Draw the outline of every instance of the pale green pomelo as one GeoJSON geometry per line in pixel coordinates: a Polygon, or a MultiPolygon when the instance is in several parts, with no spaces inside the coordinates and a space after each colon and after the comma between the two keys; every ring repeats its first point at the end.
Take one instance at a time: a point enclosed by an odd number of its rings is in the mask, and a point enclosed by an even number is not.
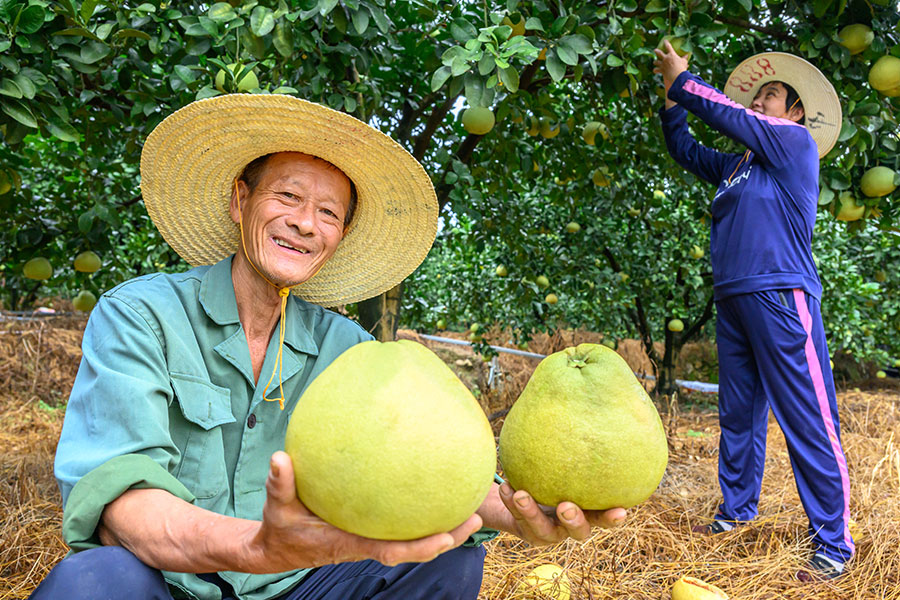
{"type": "Polygon", "coordinates": [[[838,34],[842,45],[848,49],[851,55],[857,54],[865,50],[871,44],[874,39],[874,33],[866,24],[852,24],[842,28],[838,34]]]}
{"type": "Polygon", "coordinates": [[[540,363],[506,418],[500,436],[500,459],[506,476],[513,488],[526,490],[541,504],[555,506],[566,499],[585,509],[600,510],[616,507],[628,508],[642,502],[651,495],[661,481],[668,459],[667,442],[660,418],[648,395],[624,360],[611,348],[596,344],[582,344],[550,355],[540,363]]]}
{"type": "Polygon", "coordinates": [[[839,208],[836,219],[849,222],[858,220],[864,216],[865,210],[865,205],[858,204],[850,192],[843,192],[838,200],[839,208]]]}
{"type": "Polygon", "coordinates": [[[881,56],[874,64],[869,71],[868,80],[872,88],[882,92],[891,90],[900,86],[900,58],[889,55],[881,56]]]}
{"type": "Polygon", "coordinates": [[[891,193],[898,187],[894,184],[895,172],[891,169],[884,166],[876,166],[867,170],[862,177],[860,181],[860,187],[864,194],[869,197],[880,197],[891,193]]]}
{"type": "Polygon", "coordinates": [[[404,340],[385,343],[371,341],[358,344],[345,351],[312,382],[297,403],[286,431],[285,450],[292,458],[299,499],[320,518],[341,529],[365,537],[390,540],[414,539],[454,529],[472,515],[488,494],[496,467],[495,441],[486,415],[466,387],[434,353],[418,343],[404,340]]]}
{"type": "Polygon", "coordinates": [[[467,132],[472,134],[483,135],[491,131],[495,123],[495,117],[490,108],[474,106],[466,109],[462,115],[462,123],[467,132]]]}

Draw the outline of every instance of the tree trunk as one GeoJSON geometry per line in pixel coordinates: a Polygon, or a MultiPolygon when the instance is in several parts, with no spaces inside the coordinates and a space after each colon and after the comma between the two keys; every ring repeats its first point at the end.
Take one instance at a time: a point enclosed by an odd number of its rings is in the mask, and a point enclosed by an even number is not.
{"type": "Polygon", "coordinates": [[[378,296],[358,303],[359,320],[361,325],[380,342],[394,341],[399,322],[403,285],[403,281],[393,288],[378,296]]]}

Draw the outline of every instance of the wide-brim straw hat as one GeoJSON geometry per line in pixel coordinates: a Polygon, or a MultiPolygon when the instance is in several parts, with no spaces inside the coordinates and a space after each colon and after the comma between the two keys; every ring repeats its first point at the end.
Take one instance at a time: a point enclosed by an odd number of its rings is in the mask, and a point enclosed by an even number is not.
{"type": "Polygon", "coordinates": [[[842,125],[842,115],[840,102],[833,86],[820,70],[806,60],[791,54],[779,52],[768,52],[755,55],[745,60],[736,67],[729,77],[724,88],[725,94],[734,101],[748,108],[755,95],[763,84],[772,81],[781,81],[788,84],[796,90],[804,107],[805,125],[817,144],[820,158],[826,155],[837,141],[842,125]]]}
{"type": "Polygon", "coordinates": [[[291,290],[306,301],[329,307],[371,298],[395,286],[419,267],[433,243],[437,232],[438,205],[431,179],[416,159],[390,137],[350,115],[293,96],[261,94],[230,94],[193,102],[167,117],[148,136],[141,155],[141,191],[149,215],[167,243],[192,266],[213,264],[239,250],[240,228],[230,217],[229,206],[234,180],[250,162],[261,156],[282,151],[294,151],[316,156],[335,165],[355,183],[358,200],[351,224],[336,251],[315,276],[291,290]]]}

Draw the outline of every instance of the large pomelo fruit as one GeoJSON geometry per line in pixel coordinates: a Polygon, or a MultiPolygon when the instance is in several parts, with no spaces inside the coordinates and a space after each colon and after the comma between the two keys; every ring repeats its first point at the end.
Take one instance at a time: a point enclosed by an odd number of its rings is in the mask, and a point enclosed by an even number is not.
{"type": "Polygon", "coordinates": [[[596,344],[581,344],[546,357],[538,366],[506,418],[500,436],[500,458],[505,474],[514,488],[527,490],[539,503],[554,506],[567,499],[586,509],[603,509],[634,506],[650,496],[661,481],[668,459],[667,442],[660,418],[648,395],[624,360],[611,348],[596,344]]]}
{"type": "Polygon", "coordinates": [[[465,521],[482,504],[491,486],[496,466],[495,442],[488,419],[474,397],[442,360],[419,343],[405,340],[385,343],[371,341],[358,344],[345,351],[312,382],[297,403],[286,431],[285,450],[292,458],[299,499],[320,518],[345,531],[374,539],[409,540],[451,530],[465,521]]]}

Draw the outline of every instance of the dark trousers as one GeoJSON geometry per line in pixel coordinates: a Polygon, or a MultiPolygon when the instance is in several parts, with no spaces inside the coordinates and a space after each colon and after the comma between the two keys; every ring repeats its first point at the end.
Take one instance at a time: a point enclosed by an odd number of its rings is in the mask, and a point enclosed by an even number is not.
{"type": "MultiPolygon", "coordinates": [[[[445,553],[427,563],[405,563],[391,568],[372,560],[323,566],[309,573],[297,586],[276,600],[386,600],[391,599],[414,600],[476,600],[481,586],[485,553],[484,547],[461,547],[445,553]]],[[[34,600],[173,600],[160,571],[144,564],[131,552],[119,546],[105,546],[73,554],[58,563],[30,598],[34,600]]],[[[223,592],[223,600],[233,600],[235,596],[229,585],[216,574],[203,574],[201,578],[219,585],[223,592]]]]}
{"type": "Polygon", "coordinates": [[[784,434],[799,495],[810,522],[810,531],[817,548],[833,559],[846,561],[854,554],[854,544],[849,532],[849,476],[841,442],[836,398],[818,300],[796,288],[742,294],[717,301],[717,341],[720,377],[719,404],[720,427],[719,480],[724,500],[716,518],[746,522],[756,517],[765,460],[767,418],[770,407],[784,434]]]}

